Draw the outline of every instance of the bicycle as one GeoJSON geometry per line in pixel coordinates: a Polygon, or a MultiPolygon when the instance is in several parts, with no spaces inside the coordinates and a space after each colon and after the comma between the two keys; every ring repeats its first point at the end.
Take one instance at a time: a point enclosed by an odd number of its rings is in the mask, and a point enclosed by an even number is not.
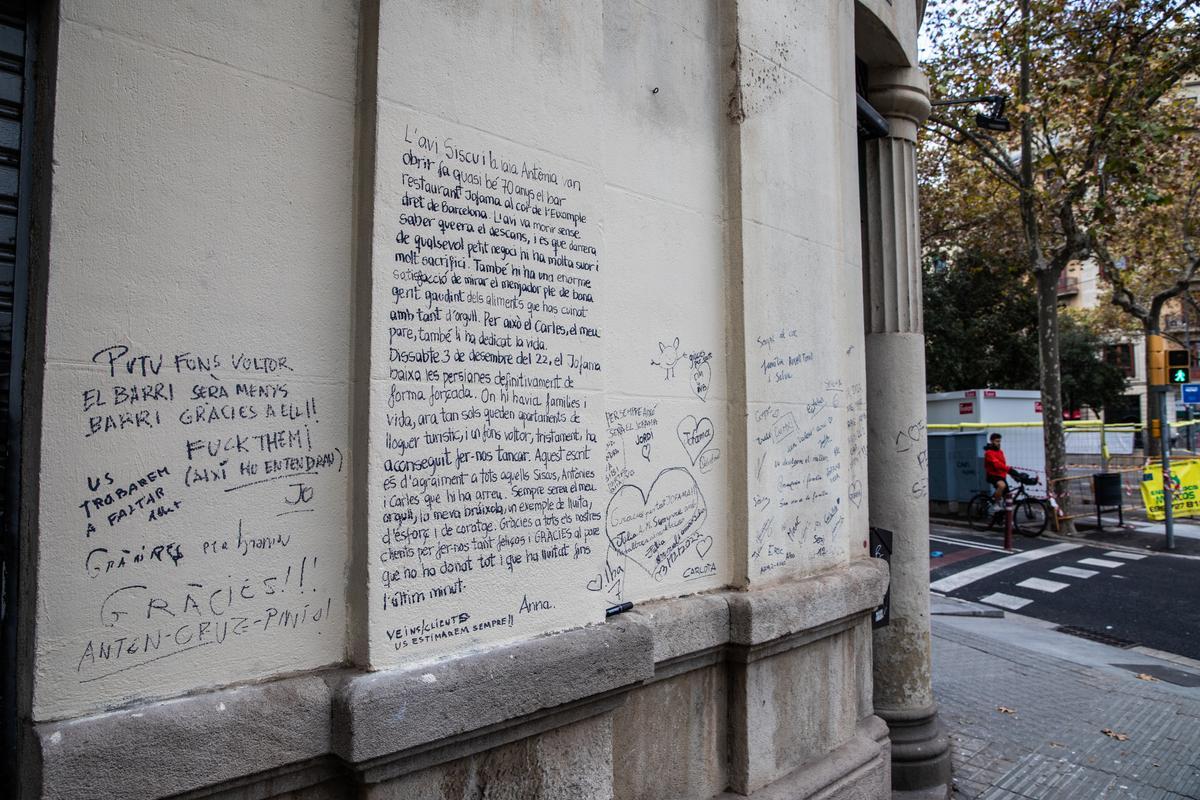
{"type": "MultiPolygon", "coordinates": [[[[1045,500],[1028,495],[1025,486],[1039,484],[1038,478],[1014,470],[1010,474],[1018,484],[1016,489],[1009,488],[1005,493],[1006,505],[1011,502],[1013,509],[1013,530],[1025,536],[1035,537],[1041,534],[1046,528],[1050,514],[1049,505],[1045,500]]],[[[1002,529],[1005,524],[1005,507],[988,514],[987,508],[992,502],[994,491],[981,490],[968,502],[967,513],[969,525],[974,530],[990,530],[998,524],[1002,529]]]]}

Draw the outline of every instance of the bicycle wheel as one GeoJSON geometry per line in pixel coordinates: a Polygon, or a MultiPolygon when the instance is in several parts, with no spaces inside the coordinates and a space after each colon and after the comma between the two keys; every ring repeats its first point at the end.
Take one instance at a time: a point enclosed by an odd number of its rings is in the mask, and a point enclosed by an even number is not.
{"type": "Polygon", "coordinates": [[[994,520],[994,515],[988,513],[988,508],[990,501],[988,497],[984,495],[975,495],[968,504],[967,511],[968,522],[972,530],[983,530],[990,529],[994,520]]]}
{"type": "Polygon", "coordinates": [[[1045,503],[1040,500],[1027,498],[1018,502],[1014,510],[1013,527],[1016,532],[1029,537],[1035,537],[1041,534],[1047,526],[1048,514],[1045,503]]]}

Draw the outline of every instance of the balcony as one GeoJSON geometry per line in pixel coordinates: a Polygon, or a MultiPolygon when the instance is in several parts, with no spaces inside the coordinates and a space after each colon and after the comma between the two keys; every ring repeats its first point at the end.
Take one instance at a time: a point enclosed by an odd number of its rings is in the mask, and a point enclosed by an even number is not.
{"type": "Polygon", "coordinates": [[[1078,294],[1079,288],[1079,281],[1078,277],[1061,274],[1057,284],[1057,295],[1060,299],[1078,294]]]}

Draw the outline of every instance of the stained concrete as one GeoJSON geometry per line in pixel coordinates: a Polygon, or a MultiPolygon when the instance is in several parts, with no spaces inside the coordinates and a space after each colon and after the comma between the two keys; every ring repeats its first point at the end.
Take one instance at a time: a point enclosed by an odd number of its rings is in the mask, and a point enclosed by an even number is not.
{"type": "Polygon", "coordinates": [[[870,654],[854,647],[857,638],[851,629],[783,653],[738,666],[732,673],[731,710],[731,788],[748,794],[772,783],[815,760],[852,739],[859,719],[871,712],[858,706],[857,678],[859,662],[869,659],[870,654]]]}
{"type": "MultiPolygon", "coordinates": [[[[748,795],[754,800],[882,800],[889,797],[889,761],[887,757],[887,728],[882,721],[874,717],[867,717],[857,727],[853,738],[820,759],[748,795]]],[[[747,795],[728,792],[720,795],[716,800],[736,800],[747,795]]]]}
{"type": "Polygon", "coordinates": [[[361,796],[365,800],[459,800],[464,797],[483,800],[578,800],[582,798],[604,798],[612,796],[612,722],[608,714],[556,730],[538,737],[530,738],[394,780],[365,788],[361,796]]]}
{"type": "Polygon", "coordinates": [[[695,670],[636,689],[629,694],[624,704],[614,712],[614,799],[621,800],[656,798],[660,800],[682,800],[710,797],[723,791],[728,784],[728,681],[725,665],[720,664],[695,670]]]}
{"type": "Polygon", "coordinates": [[[140,800],[147,797],[168,796],[325,755],[330,749],[330,712],[332,691],[321,677],[309,676],[279,680],[142,705],[125,710],[36,726],[35,733],[41,761],[42,797],[72,800],[83,797],[140,800]]]}
{"type": "Polygon", "coordinates": [[[360,762],[394,753],[636,683],[653,676],[651,631],[632,616],[602,624],[493,648],[460,657],[356,676],[341,686],[334,701],[335,752],[350,762],[360,762]]]}

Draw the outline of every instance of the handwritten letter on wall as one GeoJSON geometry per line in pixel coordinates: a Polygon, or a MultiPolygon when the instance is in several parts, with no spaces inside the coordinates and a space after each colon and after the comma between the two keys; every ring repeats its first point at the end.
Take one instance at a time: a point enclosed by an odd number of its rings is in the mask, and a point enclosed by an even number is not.
{"type": "Polygon", "coordinates": [[[372,507],[370,612],[373,662],[382,664],[595,621],[580,575],[593,574],[604,559],[602,405],[598,295],[600,279],[599,226],[594,214],[597,181],[583,167],[439,121],[382,109],[379,169],[376,191],[376,241],[373,297],[370,492],[372,507]]]}

